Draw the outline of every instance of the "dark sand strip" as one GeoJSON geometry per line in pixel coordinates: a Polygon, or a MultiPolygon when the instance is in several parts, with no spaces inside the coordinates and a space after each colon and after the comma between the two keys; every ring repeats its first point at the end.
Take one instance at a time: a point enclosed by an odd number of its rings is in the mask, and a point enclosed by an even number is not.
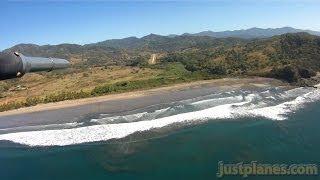
{"type": "Polygon", "coordinates": [[[260,78],[244,78],[242,79],[223,79],[204,81],[194,82],[186,84],[180,84],[168,87],[118,94],[110,95],[99,97],[76,100],[66,101],[55,103],[45,104],[0,113],[0,129],[24,126],[28,126],[65,123],[74,122],[78,122],[89,116],[93,117],[98,114],[121,114],[125,112],[148,107],[149,106],[166,104],[187,99],[190,99],[215,93],[217,92],[228,91],[241,88],[260,87],[278,85],[284,85],[284,84],[274,79],[260,78]]]}

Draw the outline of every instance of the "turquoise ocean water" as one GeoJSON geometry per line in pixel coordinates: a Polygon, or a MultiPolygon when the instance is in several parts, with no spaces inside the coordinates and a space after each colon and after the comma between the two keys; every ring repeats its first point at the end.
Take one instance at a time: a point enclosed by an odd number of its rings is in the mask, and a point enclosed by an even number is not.
{"type": "MultiPolygon", "coordinates": [[[[257,161],[261,163],[284,163],[288,164],[297,163],[320,164],[320,107],[318,90],[307,88],[299,88],[292,90],[277,88],[270,89],[244,90],[213,94],[209,96],[172,103],[165,106],[142,109],[120,115],[100,114],[95,117],[71,124],[37,127],[29,127],[12,130],[2,130],[0,137],[0,180],[41,179],[66,179],[70,180],[95,179],[162,179],[217,179],[216,175],[219,161],[230,163],[257,161]],[[91,138],[85,139],[79,133],[89,133],[91,138]],[[128,132],[118,134],[118,130],[128,132]],[[91,129],[86,127],[97,127],[97,129],[91,129]],[[100,133],[109,135],[104,136],[100,133]]],[[[253,176],[248,179],[320,179],[319,176],[304,177],[300,176],[253,176]]],[[[240,177],[229,176],[222,179],[240,179],[240,177]]]]}

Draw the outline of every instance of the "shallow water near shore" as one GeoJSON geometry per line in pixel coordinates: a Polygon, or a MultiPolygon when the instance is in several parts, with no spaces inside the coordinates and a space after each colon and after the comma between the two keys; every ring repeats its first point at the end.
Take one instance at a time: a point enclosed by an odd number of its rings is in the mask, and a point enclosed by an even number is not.
{"type": "MultiPolygon", "coordinates": [[[[92,114],[75,122],[67,123],[7,128],[0,129],[0,179],[136,179],[215,179],[219,160],[231,163],[257,161],[263,163],[314,163],[319,164],[320,160],[319,152],[320,148],[318,141],[320,137],[319,126],[320,105],[319,101],[320,95],[319,90],[311,88],[298,88],[289,90],[282,87],[270,87],[254,89],[241,89],[233,91],[219,92],[213,94],[166,104],[156,105],[117,114],[92,114]]],[[[279,176],[272,179],[306,179],[298,176],[283,177],[279,176]]],[[[254,177],[258,179],[267,179],[271,177],[254,177]]],[[[314,175],[309,179],[318,179],[314,175]]],[[[226,177],[232,179],[237,177],[226,177]]]]}

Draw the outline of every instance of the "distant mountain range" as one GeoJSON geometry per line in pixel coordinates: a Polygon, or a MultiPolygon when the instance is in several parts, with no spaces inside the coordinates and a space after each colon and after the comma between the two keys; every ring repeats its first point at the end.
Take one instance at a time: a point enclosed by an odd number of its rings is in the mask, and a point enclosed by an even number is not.
{"type": "Polygon", "coordinates": [[[297,29],[290,27],[285,27],[281,28],[270,28],[266,29],[258,28],[252,28],[244,30],[224,31],[219,32],[207,31],[192,34],[190,33],[185,33],[181,35],[177,35],[173,34],[166,36],[158,35],[154,34],[150,34],[141,38],[134,37],[130,37],[121,39],[113,39],[100,42],[87,45],[91,46],[95,46],[96,45],[117,48],[131,49],[133,48],[142,47],[147,42],[157,42],[170,41],[169,37],[170,38],[175,38],[183,36],[207,36],[215,38],[236,38],[247,39],[262,38],[266,38],[274,36],[288,33],[292,33],[305,32],[314,35],[320,36],[320,32],[308,30],[297,29]]]}
{"type": "Polygon", "coordinates": [[[122,65],[129,64],[139,58],[144,57],[150,57],[153,53],[164,54],[187,51],[194,49],[211,49],[215,50],[220,48],[228,49],[234,46],[243,46],[249,43],[254,43],[258,41],[270,40],[279,38],[273,36],[277,36],[290,33],[298,33],[315,35],[320,36],[320,32],[296,29],[289,27],[282,27],[284,28],[268,29],[254,28],[243,30],[217,32],[207,31],[193,34],[171,35],[165,36],[153,34],[150,34],[141,38],[133,37],[129,37],[121,39],[113,39],[85,45],[69,44],[49,45],[19,44],[8,49],[4,50],[4,52],[14,52],[16,51],[31,56],[58,57],[56,58],[78,59],[74,61],[80,66],[122,65]]]}
{"type": "MultiPolygon", "coordinates": [[[[97,46],[106,48],[129,49],[133,49],[142,48],[146,46],[155,45],[159,42],[165,46],[165,43],[169,43],[172,44],[172,38],[176,38],[180,40],[183,39],[187,41],[190,40],[186,36],[190,37],[191,36],[193,37],[206,36],[214,38],[239,38],[244,39],[265,38],[288,33],[292,33],[305,32],[314,35],[320,36],[320,32],[316,31],[297,29],[290,27],[284,27],[280,28],[269,28],[265,29],[259,28],[252,28],[244,30],[224,31],[219,32],[207,31],[192,34],[190,33],[185,33],[181,35],[177,35],[173,34],[166,36],[158,35],[154,34],[150,34],[141,38],[133,37],[129,37],[121,39],[115,39],[107,40],[95,43],[83,45],[70,44],[50,45],[39,46],[34,44],[20,44],[8,49],[3,51],[13,50],[12,49],[23,51],[27,48],[29,53],[31,51],[36,51],[40,49],[44,49],[47,50],[52,48],[56,48],[66,46],[71,46],[73,50],[78,48],[76,47],[85,47],[92,48],[97,46]]],[[[30,53],[33,54],[38,54],[36,53],[30,53]]]]}
{"type": "MultiPolygon", "coordinates": [[[[259,28],[252,28],[243,30],[225,31],[217,32],[209,31],[205,31],[197,33],[192,34],[188,33],[182,34],[184,35],[197,36],[207,36],[219,38],[232,37],[248,39],[255,38],[265,38],[277,35],[281,35],[284,34],[289,33],[306,32],[310,34],[319,36],[320,32],[308,30],[297,29],[290,27],[283,27],[281,28],[269,28],[265,29],[259,28]]],[[[173,35],[169,35],[170,37],[175,36],[173,35]]]]}
{"type": "MultiPolygon", "coordinates": [[[[31,44],[19,44],[4,51],[13,52],[17,51],[25,55],[49,57],[65,58],[71,61],[73,70],[80,72],[88,68],[94,67],[121,66],[131,66],[148,67],[149,61],[151,57],[156,57],[157,64],[154,68],[165,68],[167,64],[174,63],[178,63],[189,72],[196,72],[201,74],[219,76],[225,76],[252,75],[256,76],[273,77],[302,85],[306,85],[302,79],[311,77],[320,71],[320,32],[302,30],[285,27],[286,28],[268,29],[262,29],[254,28],[246,30],[219,32],[203,32],[195,34],[188,34],[164,36],[153,34],[148,35],[141,38],[134,37],[130,37],[122,39],[115,39],[84,45],[71,44],[49,45],[42,46],[31,44]]],[[[320,79],[315,81],[316,83],[320,83],[320,79]]],[[[312,81],[309,85],[316,84],[312,81]]]]}

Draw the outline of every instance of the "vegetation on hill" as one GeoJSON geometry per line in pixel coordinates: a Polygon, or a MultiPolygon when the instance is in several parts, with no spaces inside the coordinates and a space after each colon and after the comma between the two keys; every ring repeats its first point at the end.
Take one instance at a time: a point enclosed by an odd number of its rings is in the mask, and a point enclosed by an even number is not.
{"type": "Polygon", "coordinates": [[[52,46],[48,45],[42,46],[26,44],[18,45],[4,51],[18,51],[26,55],[67,58],[72,62],[72,68],[65,70],[27,75],[21,79],[5,81],[0,83],[0,111],[42,103],[96,96],[112,93],[125,92],[140,89],[150,88],[182,82],[204,79],[209,79],[230,76],[260,76],[277,78],[298,85],[311,85],[319,82],[316,78],[311,81],[305,81],[316,75],[320,68],[320,37],[304,33],[287,34],[261,39],[217,38],[205,36],[161,36],[153,34],[140,38],[131,37],[119,40],[110,40],[98,43],[85,45],[65,44],[52,46]],[[149,64],[149,59],[157,55],[156,63],[149,64]]]}
{"type": "Polygon", "coordinates": [[[320,37],[310,35],[306,33],[299,33],[295,34],[287,34],[267,39],[252,40],[244,44],[237,44],[231,47],[222,46],[214,47],[210,47],[171,52],[165,57],[160,60],[163,62],[179,62],[183,64],[187,70],[194,72],[195,71],[199,71],[217,75],[233,75],[237,76],[242,75],[251,75],[269,77],[280,79],[293,83],[297,83],[304,78],[309,78],[315,75],[320,68],[320,37]]]}

